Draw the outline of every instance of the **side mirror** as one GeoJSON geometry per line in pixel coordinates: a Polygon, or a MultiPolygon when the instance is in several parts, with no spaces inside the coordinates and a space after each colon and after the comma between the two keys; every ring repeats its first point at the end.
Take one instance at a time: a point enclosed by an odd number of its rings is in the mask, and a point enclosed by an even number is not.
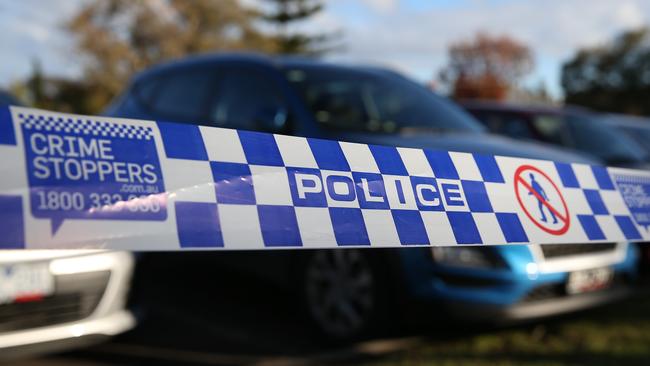
{"type": "Polygon", "coordinates": [[[264,107],[259,109],[254,115],[254,121],[256,126],[262,131],[275,133],[284,131],[287,125],[288,117],[288,112],[286,108],[282,106],[275,107],[264,107]]]}

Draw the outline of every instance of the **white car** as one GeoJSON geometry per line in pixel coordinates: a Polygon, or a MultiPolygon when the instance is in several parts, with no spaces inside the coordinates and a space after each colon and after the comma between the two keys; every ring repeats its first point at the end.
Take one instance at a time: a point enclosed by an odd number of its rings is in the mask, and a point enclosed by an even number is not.
{"type": "Polygon", "coordinates": [[[96,342],[131,329],[135,324],[135,318],[125,307],[135,259],[131,253],[90,250],[26,251],[8,251],[0,251],[0,360],[19,356],[60,350],[96,342]]]}

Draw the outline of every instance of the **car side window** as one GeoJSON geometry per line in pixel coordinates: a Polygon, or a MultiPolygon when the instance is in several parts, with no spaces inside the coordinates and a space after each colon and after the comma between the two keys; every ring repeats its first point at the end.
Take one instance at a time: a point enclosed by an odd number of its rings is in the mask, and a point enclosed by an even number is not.
{"type": "Polygon", "coordinates": [[[562,146],[567,145],[567,128],[565,120],[561,116],[551,115],[539,115],[532,118],[532,123],[539,140],[545,142],[562,146]]]}
{"type": "Polygon", "coordinates": [[[500,134],[515,138],[531,139],[535,138],[525,119],[514,114],[506,113],[497,113],[481,112],[479,117],[488,128],[491,131],[500,134]]]}
{"type": "Polygon", "coordinates": [[[206,106],[209,99],[210,91],[213,80],[213,72],[204,67],[178,69],[142,85],[139,95],[158,116],[174,121],[190,123],[200,123],[206,119],[206,106]]]}
{"type": "Polygon", "coordinates": [[[275,132],[282,129],[286,121],[287,108],[278,82],[267,72],[260,68],[243,66],[234,66],[230,67],[221,67],[216,89],[209,107],[209,117],[213,125],[220,127],[234,128],[252,130],[271,130],[275,132]]]}

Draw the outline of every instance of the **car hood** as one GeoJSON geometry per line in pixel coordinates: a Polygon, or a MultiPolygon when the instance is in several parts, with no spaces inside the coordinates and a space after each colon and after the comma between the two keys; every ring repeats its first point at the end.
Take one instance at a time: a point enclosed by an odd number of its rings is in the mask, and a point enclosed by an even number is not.
{"type": "Polygon", "coordinates": [[[341,133],[327,137],[344,141],[370,144],[429,149],[484,154],[536,159],[551,160],[559,162],[570,163],[601,164],[602,162],[587,156],[563,149],[530,142],[521,142],[510,138],[484,133],[426,133],[391,135],[364,133],[341,133]]]}

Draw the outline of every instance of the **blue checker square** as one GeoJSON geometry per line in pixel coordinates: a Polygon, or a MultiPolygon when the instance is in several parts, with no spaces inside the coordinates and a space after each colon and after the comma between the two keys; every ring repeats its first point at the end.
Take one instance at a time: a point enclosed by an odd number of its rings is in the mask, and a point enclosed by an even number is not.
{"type": "Polygon", "coordinates": [[[352,175],[356,189],[356,194],[360,207],[364,209],[388,209],[389,205],[385,189],[383,178],[381,174],[371,173],[365,173],[353,172],[352,175]]]}
{"type": "Polygon", "coordinates": [[[530,241],[527,236],[524,228],[517,214],[515,213],[496,213],[496,217],[502,232],[508,244],[509,243],[526,243],[530,241]]]}
{"type": "Polygon", "coordinates": [[[266,247],[298,247],[302,246],[301,238],[296,216],[295,210],[294,206],[262,205],[257,206],[263,240],[266,247]]]}
{"type": "Polygon", "coordinates": [[[5,145],[16,145],[16,140],[15,135],[14,128],[9,107],[0,107],[0,144],[5,145]]]}
{"type": "Polygon", "coordinates": [[[0,231],[3,235],[0,235],[0,249],[23,249],[25,246],[25,235],[24,231],[25,227],[23,217],[22,196],[4,195],[0,195],[0,231]]]}
{"type": "Polygon", "coordinates": [[[458,244],[482,244],[482,240],[478,229],[471,213],[469,212],[447,212],[447,216],[451,225],[455,237],[458,244]]]}
{"type": "Polygon", "coordinates": [[[161,135],[166,155],[169,158],[196,160],[208,160],[202,137],[198,126],[165,122],[157,122],[161,135]]]}
{"type": "Polygon", "coordinates": [[[256,202],[251,173],[249,166],[246,164],[219,162],[212,161],[210,164],[215,184],[215,192],[218,203],[231,204],[255,204],[256,202]]]}
{"type": "Polygon", "coordinates": [[[578,219],[584,230],[589,240],[602,240],[606,239],[605,235],[597,222],[595,216],[589,215],[577,215],[578,219]]]}
{"type": "Polygon", "coordinates": [[[564,187],[569,188],[580,188],[580,186],[576,176],[571,165],[566,163],[560,163],[556,162],[555,165],[561,180],[564,187]]]}
{"type": "Polygon", "coordinates": [[[196,248],[223,247],[224,245],[220,224],[217,205],[213,203],[191,202],[176,202],[175,204],[177,231],[181,248],[196,248]]]}
{"type": "Polygon", "coordinates": [[[425,148],[424,153],[429,163],[436,178],[451,179],[459,179],[459,175],[453,162],[448,152],[440,151],[434,151],[426,149],[425,148]]]}
{"type": "Polygon", "coordinates": [[[608,215],[609,213],[606,207],[598,190],[593,190],[585,189],[584,192],[587,201],[590,207],[595,215],[608,215]]]}
{"type": "Polygon", "coordinates": [[[642,239],[642,237],[631,218],[628,216],[615,216],[615,220],[623,233],[628,240],[635,240],[642,239]]]}
{"type": "Polygon", "coordinates": [[[408,172],[396,147],[381,146],[375,145],[369,145],[369,148],[380,171],[383,174],[398,175],[407,176],[408,172]]]}
{"type": "Polygon", "coordinates": [[[272,134],[249,131],[237,131],[247,162],[254,165],[280,166],[284,165],[280,152],[274,137],[272,134]]]}
{"type": "Polygon", "coordinates": [[[350,168],[346,158],[338,142],[336,141],[308,138],[308,143],[317,164],[320,169],[342,171],[350,171],[350,168]]]}
{"type": "Polygon", "coordinates": [[[330,207],[329,211],[337,244],[340,246],[355,245],[370,245],[369,237],[366,228],[361,209],[353,208],[336,208],[330,207]]]}
{"type": "Polygon", "coordinates": [[[481,174],[482,178],[485,182],[500,183],[506,183],[502,175],[499,167],[494,156],[479,154],[473,154],[473,157],[476,163],[481,174]]]}
{"type": "Polygon", "coordinates": [[[320,170],[311,168],[292,168],[286,167],[291,195],[294,206],[303,207],[327,207],[327,201],[321,175],[320,170]]]}
{"type": "Polygon", "coordinates": [[[430,244],[430,242],[421,216],[419,211],[411,210],[393,210],[391,211],[400,241],[401,245],[417,245],[430,244]]]}
{"type": "Polygon", "coordinates": [[[596,181],[600,189],[607,190],[614,190],[615,188],[613,183],[606,168],[602,166],[591,166],[592,171],[594,175],[596,181]]]}
{"type": "Polygon", "coordinates": [[[462,180],[461,182],[466,199],[471,212],[494,212],[490,202],[484,183],[479,181],[462,180]]]}

